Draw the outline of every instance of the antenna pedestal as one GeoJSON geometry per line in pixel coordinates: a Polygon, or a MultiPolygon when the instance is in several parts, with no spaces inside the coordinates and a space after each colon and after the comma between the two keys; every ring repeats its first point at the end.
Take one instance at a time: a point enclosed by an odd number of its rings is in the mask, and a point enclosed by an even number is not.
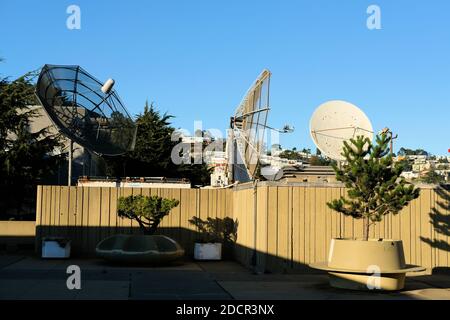
{"type": "Polygon", "coordinates": [[[73,142],[70,138],[69,140],[69,146],[68,163],[68,186],[71,186],[72,178],[72,169],[73,151],[73,142]]]}

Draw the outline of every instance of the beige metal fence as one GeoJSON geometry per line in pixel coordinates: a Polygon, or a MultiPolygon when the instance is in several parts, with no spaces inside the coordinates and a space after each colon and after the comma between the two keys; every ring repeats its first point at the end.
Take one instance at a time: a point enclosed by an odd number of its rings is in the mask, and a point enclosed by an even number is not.
{"type": "MultiPolygon", "coordinates": [[[[133,194],[156,194],[161,196],[180,200],[180,205],[163,220],[160,231],[178,240],[188,253],[192,252],[193,243],[197,235],[195,228],[187,221],[194,216],[219,218],[229,217],[237,221],[238,233],[235,249],[235,259],[248,266],[253,265],[261,271],[281,272],[302,269],[309,263],[326,259],[330,241],[334,237],[362,237],[362,221],[343,216],[332,211],[325,203],[346,193],[343,188],[305,185],[301,186],[273,186],[269,184],[261,183],[257,186],[250,185],[233,189],[159,189],[38,186],[36,237],[37,249],[43,236],[56,235],[66,236],[72,239],[75,252],[92,254],[98,241],[111,234],[139,232],[137,224],[117,217],[116,208],[118,197],[133,194]]],[[[450,216],[449,204],[450,192],[444,189],[424,188],[421,192],[420,198],[415,200],[398,215],[389,217],[371,229],[371,237],[402,239],[407,262],[422,265],[429,269],[450,266],[449,222],[450,216]]]]}
{"type": "Polygon", "coordinates": [[[118,217],[117,212],[117,199],[121,196],[135,195],[139,194],[146,195],[156,195],[179,200],[180,204],[167,216],[162,221],[159,228],[161,232],[176,239],[189,253],[195,240],[196,232],[195,227],[187,221],[194,216],[204,219],[208,217],[221,218],[232,215],[231,189],[226,190],[174,189],[123,188],[87,187],[39,186],[37,194],[36,241],[38,251],[43,237],[50,236],[62,236],[71,238],[74,253],[90,254],[94,253],[96,244],[102,239],[110,235],[120,233],[140,233],[139,227],[136,222],[118,217]]]}
{"type": "MultiPolygon", "coordinates": [[[[237,259],[246,264],[250,264],[256,252],[257,268],[277,272],[281,272],[293,269],[302,269],[309,263],[326,260],[331,239],[335,237],[363,237],[362,220],[357,220],[338,214],[327,207],[326,203],[344,194],[346,189],[333,187],[285,186],[261,186],[255,191],[251,189],[236,191],[234,195],[234,218],[239,220],[237,259]],[[254,251],[241,248],[256,248],[254,251]],[[257,201],[251,201],[255,196],[257,201]]],[[[406,262],[424,266],[429,269],[450,266],[450,207],[449,203],[450,191],[443,189],[423,188],[419,198],[415,200],[398,215],[389,215],[382,222],[371,228],[371,238],[403,239],[406,262]]]]}

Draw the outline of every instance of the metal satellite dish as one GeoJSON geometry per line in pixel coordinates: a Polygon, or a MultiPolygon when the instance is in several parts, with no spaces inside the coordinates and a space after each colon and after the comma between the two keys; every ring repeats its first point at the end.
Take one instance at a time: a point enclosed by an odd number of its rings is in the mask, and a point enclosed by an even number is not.
{"type": "Polygon", "coordinates": [[[80,145],[99,155],[119,155],[134,149],[136,130],[136,125],[128,113],[115,90],[113,90],[114,80],[110,79],[103,84],[79,66],[45,65],[42,69],[37,82],[36,95],[52,121],[63,134],[80,145]]]}
{"type": "Polygon", "coordinates": [[[336,100],[327,102],[318,107],[314,113],[310,121],[310,130],[311,136],[315,144],[320,151],[327,156],[332,159],[339,161],[345,160],[341,153],[344,145],[344,141],[347,141],[358,136],[363,136],[373,140],[373,130],[372,125],[369,119],[359,108],[352,104],[344,101],[336,100]]]}
{"type": "Polygon", "coordinates": [[[235,112],[235,116],[231,117],[229,135],[226,146],[227,159],[228,163],[228,177],[230,181],[248,182],[257,178],[261,155],[264,150],[264,134],[266,128],[282,133],[290,133],[294,131],[293,127],[286,125],[281,129],[277,129],[267,126],[268,113],[270,109],[269,98],[269,92],[271,72],[265,68],[247,92],[235,112]]]}
{"type": "Polygon", "coordinates": [[[274,166],[268,165],[270,166],[261,167],[261,175],[264,176],[267,180],[271,181],[275,181],[280,180],[283,176],[284,172],[282,168],[274,166]]]}
{"type": "Polygon", "coordinates": [[[255,177],[263,144],[264,135],[269,107],[269,92],[270,78],[271,74],[269,70],[264,70],[259,76],[247,92],[242,101],[235,112],[235,116],[231,118],[230,126],[232,135],[229,142],[233,145],[232,154],[232,181],[246,182],[251,180],[255,177]]]}
{"type": "Polygon", "coordinates": [[[115,90],[113,90],[114,80],[109,79],[103,84],[79,66],[57,65],[45,65],[41,70],[36,87],[36,95],[49,117],[58,129],[62,133],[70,140],[69,155],[69,186],[71,179],[72,144],[75,142],[98,155],[107,155],[116,156],[134,149],[137,127],[128,113],[115,90]]]}

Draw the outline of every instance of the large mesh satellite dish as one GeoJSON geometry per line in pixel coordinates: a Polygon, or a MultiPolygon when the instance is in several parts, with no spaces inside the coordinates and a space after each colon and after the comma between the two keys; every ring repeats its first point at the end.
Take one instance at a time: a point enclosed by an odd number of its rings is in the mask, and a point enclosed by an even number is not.
{"type": "Polygon", "coordinates": [[[79,66],[53,65],[46,65],[41,69],[36,88],[36,95],[52,121],[61,132],[71,140],[99,155],[119,155],[134,149],[136,133],[136,125],[126,110],[116,91],[112,89],[114,81],[110,79],[103,84],[79,66]]]}
{"type": "Polygon", "coordinates": [[[343,101],[336,100],[327,102],[318,107],[314,113],[310,121],[310,130],[311,136],[315,144],[320,151],[327,156],[332,159],[339,161],[345,160],[341,153],[343,152],[344,141],[361,136],[368,137],[372,142],[373,138],[373,129],[371,123],[366,114],[353,104],[343,101]]]}
{"type": "Polygon", "coordinates": [[[256,178],[261,153],[264,147],[264,133],[266,126],[269,107],[269,92],[270,78],[271,74],[269,70],[264,70],[259,76],[247,92],[242,101],[236,110],[234,117],[231,118],[231,135],[227,140],[229,169],[231,173],[233,181],[247,182],[256,178]]]}

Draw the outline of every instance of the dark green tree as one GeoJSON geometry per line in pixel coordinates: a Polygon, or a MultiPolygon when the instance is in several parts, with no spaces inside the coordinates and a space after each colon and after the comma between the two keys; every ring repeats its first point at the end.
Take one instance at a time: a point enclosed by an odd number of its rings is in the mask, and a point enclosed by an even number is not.
{"type": "Polygon", "coordinates": [[[401,156],[418,155],[424,155],[426,156],[431,155],[428,152],[422,149],[417,149],[415,150],[402,147],[402,148],[399,149],[398,155],[401,156]]]}
{"type": "Polygon", "coordinates": [[[307,154],[311,154],[311,150],[309,149],[304,148],[299,152],[295,146],[292,150],[285,150],[282,152],[281,152],[279,156],[282,158],[289,159],[289,160],[306,161],[308,160],[308,158],[303,156],[301,153],[307,154]]]}
{"type": "Polygon", "coordinates": [[[309,161],[311,166],[329,166],[334,164],[334,161],[331,160],[327,158],[325,158],[321,156],[311,156],[310,160],[309,161]]]}
{"type": "Polygon", "coordinates": [[[4,196],[0,204],[2,213],[13,210],[20,214],[23,207],[28,202],[33,203],[36,185],[44,179],[54,173],[62,159],[61,155],[57,154],[57,150],[62,148],[60,136],[49,133],[49,128],[45,128],[36,132],[31,132],[30,125],[34,118],[38,116],[35,109],[30,109],[30,105],[36,105],[37,103],[34,93],[34,86],[31,80],[34,74],[27,74],[13,81],[4,78],[0,80],[0,187],[4,196]]]}
{"type": "Polygon", "coordinates": [[[282,158],[290,160],[302,160],[302,158],[300,154],[295,150],[294,149],[292,150],[284,150],[284,151],[280,153],[279,157],[282,158]]]}
{"type": "Polygon", "coordinates": [[[346,160],[342,168],[334,165],[337,180],[343,182],[346,188],[348,197],[343,197],[326,204],[332,209],[345,215],[364,220],[363,236],[368,241],[370,226],[380,221],[386,214],[397,214],[414,199],[419,196],[420,190],[407,182],[401,175],[403,167],[393,162],[389,149],[390,137],[383,134],[376,137],[376,142],[374,146],[369,139],[361,136],[344,143],[343,154],[346,160]]]}
{"type": "Polygon", "coordinates": [[[429,170],[421,180],[422,180],[422,182],[429,184],[440,184],[444,182],[445,182],[445,177],[439,174],[433,169],[432,169],[430,170],[429,170]]]}
{"type": "Polygon", "coordinates": [[[412,171],[412,163],[410,161],[406,160],[400,160],[402,161],[398,161],[397,164],[399,166],[402,168],[402,172],[408,171],[412,171]]]}
{"type": "Polygon", "coordinates": [[[154,107],[152,103],[150,107],[146,101],[143,113],[139,114],[136,121],[138,128],[136,139],[136,143],[134,151],[129,154],[130,162],[132,165],[127,168],[128,175],[139,176],[169,176],[171,167],[171,151],[175,143],[171,138],[174,128],[170,126],[170,120],[173,116],[166,114],[161,115],[154,107]]]}
{"type": "Polygon", "coordinates": [[[303,147],[302,152],[307,154],[311,154],[311,149],[309,148],[304,148],[303,147]]]}
{"type": "Polygon", "coordinates": [[[182,164],[178,165],[174,164],[171,158],[172,150],[178,142],[173,139],[175,130],[171,125],[170,120],[174,117],[166,113],[162,114],[155,109],[154,105],[146,103],[143,113],[138,115],[136,121],[138,126],[134,151],[118,157],[105,157],[106,167],[106,175],[119,177],[128,176],[141,177],[145,176],[152,177],[185,178],[190,180],[192,185],[204,185],[209,183],[210,176],[210,172],[206,164],[193,164],[182,164]]]}

